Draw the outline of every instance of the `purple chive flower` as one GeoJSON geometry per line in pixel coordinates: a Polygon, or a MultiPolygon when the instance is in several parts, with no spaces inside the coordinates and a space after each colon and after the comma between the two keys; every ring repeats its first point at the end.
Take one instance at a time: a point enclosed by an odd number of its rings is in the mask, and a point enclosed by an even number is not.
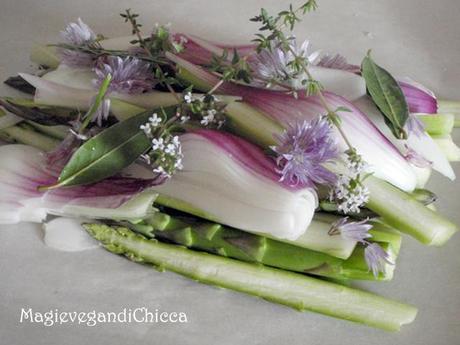
{"type": "Polygon", "coordinates": [[[413,165],[420,168],[424,168],[431,167],[433,163],[434,162],[430,161],[408,146],[406,144],[405,147],[407,150],[405,155],[404,156],[407,161],[413,165]]]}
{"type": "Polygon", "coordinates": [[[356,73],[360,72],[360,66],[349,64],[346,58],[343,56],[339,54],[333,55],[326,54],[318,61],[317,66],[334,69],[344,70],[349,72],[356,73]]]}
{"type": "MultiPolygon", "coordinates": [[[[297,78],[291,79],[294,72],[290,64],[294,59],[293,54],[289,51],[285,51],[280,48],[280,43],[274,43],[271,49],[264,49],[251,60],[251,67],[255,74],[262,78],[267,80],[286,81],[295,84],[299,84],[297,78]]],[[[317,51],[311,53],[309,51],[310,44],[308,40],[304,41],[298,48],[296,41],[292,40],[290,46],[297,55],[306,59],[308,63],[314,64],[317,60],[321,52],[317,51]]]]}
{"type": "Polygon", "coordinates": [[[374,276],[377,277],[380,272],[385,272],[385,264],[387,263],[393,265],[395,264],[391,261],[389,255],[379,244],[367,241],[373,236],[369,232],[373,225],[367,223],[369,219],[357,222],[348,222],[348,217],[344,217],[333,223],[328,233],[330,235],[340,235],[346,239],[358,242],[365,246],[364,257],[369,270],[372,270],[374,276]]]}
{"type": "Polygon", "coordinates": [[[336,180],[336,175],[325,168],[322,164],[327,162],[337,157],[338,152],[335,140],[333,139],[331,127],[326,118],[322,117],[318,117],[317,119],[310,121],[297,122],[290,126],[280,135],[275,136],[279,144],[271,148],[278,154],[276,161],[278,167],[277,171],[281,176],[280,181],[284,181],[293,186],[304,186],[313,187],[317,184],[323,185],[328,184],[333,184],[336,180]]]}
{"type": "MultiPolygon", "coordinates": [[[[96,37],[95,33],[91,30],[89,26],[83,22],[79,17],[76,23],[69,23],[65,29],[66,30],[61,31],[61,37],[65,43],[76,46],[82,46],[93,43],[95,41],[96,37]]],[[[63,63],[69,66],[80,67],[84,67],[93,65],[94,61],[91,55],[87,53],[76,50],[68,49],[59,49],[58,51],[61,57],[63,63]]]]}
{"type": "Polygon", "coordinates": [[[364,254],[365,260],[369,268],[373,273],[376,278],[380,272],[384,272],[386,263],[393,265],[395,264],[390,260],[389,255],[381,246],[376,243],[371,243],[367,242],[367,246],[366,246],[364,254]]]}
{"type": "Polygon", "coordinates": [[[98,61],[94,70],[97,76],[97,77],[94,81],[95,85],[99,87],[109,73],[112,77],[109,90],[121,93],[136,94],[151,90],[155,86],[155,81],[149,64],[139,59],[131,57],[122,58],[117,56],[108,56],[98,61]]]}
{"type": "Polygon", "coordinates": [[[277,48],[273,48],[272,51],[266,49],[257,54],[251,65],[252,68],[256,74],[264,79],[271,80],[273,79],[278,80],[284,80],[289,78],[289,74],[288,69],[286,65],[285,53],[281,49],[277,48]]]}
{"type": "Polygon", "coordinates": [[[66,43],[79,46],[92,42],[96,39],[96,36],[89,26],[82,21],[81,18],[78,18],[77,23],[69,23],[65,29],[61,33],[61,37],[66,43]]]}
{"type": "Polygon", "coordinates": [[[364,242],[366,238],[370,238],[373,236],[368,232],[372,227],[372,225],[367,223],[368,219],[357,222],[349,222],[348,217],[344,217],[333,223],[328,233],[331,235],[340,234],[343,238],[359,242],[364,242]]]}
{"type": "Polygon", "coordinates": [[[73,67],[88,67],[93,65],[94,64],[94,60],[91,55],[80,51],[68,49],[65,49],[59,48],[58,51],[61,57],[62,63],[63,63],[68,66],[73,67]]]}
{"type": "Polygon", "coordinates": [[[423,123],[420,119],[418,119],[416,115],[411,113],[407,119],[405,126],[405,130],[407,131],[409,135],[415,135],[418,137],[422,136],[425,132],[425,127],[423,123]]]}

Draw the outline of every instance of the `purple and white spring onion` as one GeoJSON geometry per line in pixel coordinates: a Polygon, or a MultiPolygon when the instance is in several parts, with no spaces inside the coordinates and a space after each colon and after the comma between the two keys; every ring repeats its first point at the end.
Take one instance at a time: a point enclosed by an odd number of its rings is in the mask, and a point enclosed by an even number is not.
{"type": "MultiPolygon", "coordinates": [[[[319,80],[327,90],[353,101],[366,94],[365,83],[359,75],[360,67],[347,62],[346,58],[339,54],[325,54],[315,60],[315,65],[310,65],[310,71],[315,79],[319,80]]],[[[172,36],[174,40],[183,42],[185,49],[178,55],[183,59],[198,65],[209,65],[212,58],[212,54],[221,55],[226,48],[231,59],[232,51],[236,49],[240,57],[249,55],[249,61],[255,60],[254,66],[258,65],[255,52],[254,44],[234,45],[212,42],[190,34],[175,33],[172,36]]],[[[399,78],[400,85],[408,103],[411,113],[419,113],[436,114],[438,109],[437,99],[433,92],[422,85],[409,78],[399,78]]],[[[133,36],[110,38],[99,42],[104,49],[126,50],[132,48],[130,41],[136,38],[133,36]]]]}
{"type": "Polygon", "coordinates": [[[77,216],[95,218],[130,219],[137,219],[145,217],[153,212],[152,205],[153,201],[157,194],[148,188],[152,186],[152,180],[126,177],[113,177],[92,185],[52,190],[45,192],[38,191],[37,186],[48,185],[55,182],[60,171],[61,164],[49,166],[45,155],[39,150],[29,146],[19,145],[0,146],[0,206],[0,223],[12,224],[22,221],[42,222],[48,214],[68,216],[77,216]]]}
{"type": "Polygon", "coordinates": [[[294,187],[279,181],[280,177],[276,172],[276,163],[256,146],[240,138],[227,133],[213,130],[199,130],[192,133],[185,134],[180,137],[183,155],[183,170],[178,171],[162,185],[155,186],[154,189],[163,195],[193,206],[209,218],[224,224],[248,231],[260,233],[277,238],[294,240],[303,234],[311,222],[317,203],[316,194],[308,188],[294,187]]]}
{"type": "Polygon", "coordinates": [[[425,127],[423,123],[420,119],[418,119],[416,115],[412,113],[410,113],[405,125],[405,129],[409,136],[414,135],[420,137],[424,135],[425,135],[425,127]]]}
{"type": "MultiPolygon", "coordinates": [[[[324,96],[331,109],[346,108],[350,111],[338,111],[341,121],[341,127],[349,139],[352,145],[369,165],[374,175],[389,182],[406,191],[412,191],[416,185],[416,176],[402,154],[397,149],[368,118],[365,114],[353,104],[344,98],[329,92],[323,92],[324,96]]],[[[283,92],[256,88],[232,83],[224,83],[217,91],[223,93],[242,97],[243,101],[250,106],[246,109],[248,113],[252,108],[264,115],[285,128],[294,121],[310,121],[327,114],[318,96],[305,97],[300,94],[298,100],[283,92]]],[[[202,68],[171,54],[167,54],[168,58],[193,74],[195,78],[200,80],[204,92],[211,88],[219,81],[217,77],[202,68]]],[[[338,150],[344,152],[347,148],[341,137],[337,133],[338,150]]],[[[245,121],[242,114],[233,114],[242,117],[239,121],[245,121]]],[[[250,131],[258,131],[258,128],[254,127],[250,131]]],[[[244,117],[248,117],[246,112],[244,117]]]]}
{"type": "Polygon", "coordinates": [[[430,166],[442,174],[451,179],[455,179],[455,174],[448,160],[430,136],[416,123],[412,121],[414,115],[410,115],[409,124],[406,128],[409,134],[407,140],[399,140],[394,137],[388,127],[385,123],[381,114],[372,101],[366,96],[354,102],[354,105],[363,111],[372,122],[392,143],[404,156],[406,160],[418,168],[422,166],[426,167],[430,166]]]}
{"type": "Polygon", "coordinates": [[[421,168],[428,168],[432,166],[433,162],[430,161],[421,155],[411,148],[406,144],[405,146],[406,150],[406,152],[405,156],[406,160],[412,164],[416,167],[421,168]]]}
{"type": "Polygon", "coordinates": [[[409,78],[399,78],[398,82],[402,90],[408,104],[410,113],[415,113],[436,114],[438,109],[437,99],[434,93],[430,90],[421,84],[409,78]]]}

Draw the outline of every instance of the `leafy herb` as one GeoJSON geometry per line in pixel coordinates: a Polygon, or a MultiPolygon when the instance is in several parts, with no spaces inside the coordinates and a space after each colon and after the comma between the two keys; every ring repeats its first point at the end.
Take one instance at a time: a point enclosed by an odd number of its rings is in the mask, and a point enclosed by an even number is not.
{"type": "MultiPolygon", "coordinates": [[[[74,154],[62,171],[60,176],[56,184],[51,186],[44,186],[39,189],[43,190],[68,186],[91,184],[114,175],[118,173],[136,160],[139,156],[145,152],[151,147],[151,143],[140,128],[140,126],[147,122],[151,112],[145,112],[118,123],[98,134],[83,144],[74,154]]],[[[171,116],[175,113],[175,108],[165,108],[164,111],[171,116]]]]}
{"type": "Polygon", "coordinates": [[[240,80],[250,84],[251,81],[251,71],[248,63],[245,58],[241,58],[235,48],[230,61],[229,57],[228,50],[225,48],[221,56],[213,54],[211,62],[211,70],[220,73],[222,76],[222,80],[226,81],[233,80],[238,81],[240,80]]]}
{"type": "Polygon", "coordinates": [[[177,53],[183,50],[182,42],[175,42],[170,33],[168,28],[164,26],[157,26],[147,38],[143,37],[141,30],[142,25],[138,23],[137,19],[139,15],[131,12],[129,8],[122,14],[119,15],[125,20],[124,21],[131,24],[132,28],[132,33],[137,38],[129,43],[134,44],[138,44],[141,49],[145,52],[145,57],[152,65],[154,69],[153,73],[159,84],[163,85],[179,100],[172,86],[178,82],[174,77],[171,77],[167,69],[169,62],[164,57],[165,53],[168,52],[177,53]]]}
{"type": "Polygon", "coordinates": [[[381,112],[384,116],[387,124],[397,139],[403,139],[407,138],[407,133],[403,128],[409,116],[409,110],[403,93],[399,85],[393,76],[387,71],[375,63],[372,59],[369,52],[362,62],[362,74],[366,82],[367,89],[372,99],[381,112]]]}

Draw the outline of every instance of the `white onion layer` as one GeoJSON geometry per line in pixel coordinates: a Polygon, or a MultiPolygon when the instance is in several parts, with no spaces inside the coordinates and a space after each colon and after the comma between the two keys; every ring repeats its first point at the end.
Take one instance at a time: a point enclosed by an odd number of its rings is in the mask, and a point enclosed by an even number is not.
{"type": "Polygon", "coordinates": [[[162,185],[153,188],[160,193],[187,202],[213,216],[218,222],[244,230],[270,235],[274,237],[294,240],[304,233],[310,223],[317,204],[316,194],[307,189],[303,189],[296,191],[288,189],[276,182],[257,174],[249,168],[243,166],[224,150],[203,137],[193,134],[187,134],[187,140],[183,140],[184,169],[175,174],[169,181],[162,185]]]}

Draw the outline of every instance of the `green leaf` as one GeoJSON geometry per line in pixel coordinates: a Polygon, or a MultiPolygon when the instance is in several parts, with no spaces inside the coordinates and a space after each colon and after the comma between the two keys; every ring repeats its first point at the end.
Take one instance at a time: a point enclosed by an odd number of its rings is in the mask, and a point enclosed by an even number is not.
{"type": "Polygon", "coordinates": [[[361,68],[363,76],[365,80],[367,89],[372,99],[386,119],[386,121],[393,133],[398,139],[403,139],[407,138],[407,134],[403,128],[409,115],[409,110],[403,93],[399,85],[392,75],[373,61],[368,53],[366,57],[363,60],[361,68]]]}
{"type": "MultiPolygon", "coordinates": [[[[142,154],[148,150],[151,145],[149,140],[140,128],[141,125],[147,122],[153,111],[148,111],[137,115],[110,127],[86,142],[77,150],[62,171],[60,176],[56,185],[43,187],[41,189],[48,189],[68,186],[83,185],[97,182],[116,174],[131,164],[142,154]]],[[[174,115],[175,111],[175,107],[169,107],[164,109],[168,116],[174,115]]]]}

